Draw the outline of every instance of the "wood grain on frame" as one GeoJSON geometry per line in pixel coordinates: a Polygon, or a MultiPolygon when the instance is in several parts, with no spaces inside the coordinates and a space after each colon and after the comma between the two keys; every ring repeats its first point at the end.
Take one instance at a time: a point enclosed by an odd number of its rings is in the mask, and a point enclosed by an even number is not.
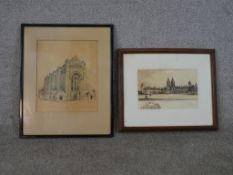
{"type": "Polygon", "coordinates": [[[217,112],[217,104],[216,85],[216,81],[215,58],[215,50],[213,49],[203,49],[181,48],[129,48],[125,48],[123,49],[118,49],[118,106],[119,114],[118,129],[123,132],[126,131],[167,131],[190,130],[214,130],[218,129],[217,112]],[[141,126],[129,127],[125,126],[124,119],[124,69],[129,69],[124,67],[124,54],[138,54],[138,53],[142,54],[151,53],[155,53],[161,54],[159,53],[174,54],[209,54],[210,56],[211,87],[212,93],[212,117],[213,123],[212,125],[190,126],[148,126],[144,127],[146,126],[139,127],[141,126]]]}

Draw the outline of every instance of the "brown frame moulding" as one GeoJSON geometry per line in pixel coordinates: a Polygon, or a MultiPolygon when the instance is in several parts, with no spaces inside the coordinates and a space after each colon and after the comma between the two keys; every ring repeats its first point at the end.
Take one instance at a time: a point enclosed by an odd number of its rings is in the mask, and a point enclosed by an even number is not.
{"type": "Polygon", "coordinates": [[[134,131],[170,131],[191,130],[217,130],[218,128],[217,113],[217,105],[216,84],[216,80],[215,59],[215,49],[201,49],[181,48],[125,48],[121,49],[118,49],[117,54],[118,52],[118,101],[119,101],[118,105],[119,115],[118,126],[118,130],[122,132],[134,131]],[[211,77],[212,99],[212,117],[213,123],[212,125],[190,126],[145,126],[147,127],[142,126],[128,127],[124,125],[124,86],[123,82],[124,78],[124,68],[123,59],[124,59],[123,55],[126,54],[139,54],[141,53],[158,53],[177,54],[175,53],[183,54],[181,53],[188,54],[208,54],[210,55],[211,73],[211,77]]]}

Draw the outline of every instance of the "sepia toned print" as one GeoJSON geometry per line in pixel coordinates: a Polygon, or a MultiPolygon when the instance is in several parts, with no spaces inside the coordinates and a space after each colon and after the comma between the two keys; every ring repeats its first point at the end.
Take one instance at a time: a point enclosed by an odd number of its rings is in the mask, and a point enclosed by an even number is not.
{"type": "Polygon", "coordinates": [[[139,109],[179,109],[198,108],[198,90],[197,71],[194,69],[145,69],[143,70],[138,70],[138,91],[139,109]]]}
{"type": "Polygon", "coordinates": [[[45,111],[49,112],[64,111],[64,112],[75,111],[97,111],[97,96],[98,98],[97,89],[98,85],[97,70],[97,50],[96,41],[37,41],[37,97],[36,110],[41,112],[45,111]]]}

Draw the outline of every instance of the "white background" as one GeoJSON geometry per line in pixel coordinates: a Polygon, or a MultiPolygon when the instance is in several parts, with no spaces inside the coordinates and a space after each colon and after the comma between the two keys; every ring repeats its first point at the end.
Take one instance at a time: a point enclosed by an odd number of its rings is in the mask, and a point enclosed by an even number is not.
{"type": "Polygon", "coordinates": [[[210,56],[207,54],[124,54],[124,116],[125,126],[131,127],[136,126],[185,126],[208,125],[212,125],[212,100],[211,83],[210,60],[210,56]],[[198,79],[198,108],[192,109],[188,109],[146,110],[140,110],[138,107],[138,90],[137,73],[138,69],[180,69],[197,69],[198,79]]]}

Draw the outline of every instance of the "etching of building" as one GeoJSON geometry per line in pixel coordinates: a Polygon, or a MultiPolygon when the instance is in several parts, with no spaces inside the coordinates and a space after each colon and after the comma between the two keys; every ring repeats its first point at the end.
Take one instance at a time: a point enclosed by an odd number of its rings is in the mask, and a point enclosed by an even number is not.
{"type": "Polygon", "coordinates": [[[197,83],[194,84],[193,85],[191,81],[188,81],[187,84],[183,85],[176,85],[175,79],[172,76],[172,79],[167,78],[166,85],[167,86],[161,87],[150,86],[146,86],[142,83],[140,83],[144,85],[143,86],[141,85],[138,91],[138,94],[143,95],[161,94],[180,94],[193,95],[197,95],[198,93],[198,87],[197,83]]]}
{"type": "Polygon", "coordinates": [[[167,82],[166,90],[172,92],[173,94],[176,90],[175,80],[173,78],[172,76],[171,82],[168,77],[167,82]]]}
{"type": "Polygon", "coordinates": [[[71,101],[87,99],[94,99],[96,95],[95,94],[95,90],[90,88],[87,84],[86,69],[86,63],[75,56],[70,59],[66,59],[65,62],[62,66],[57,67],[57,69],[52,72],[49,73],[44,79],[44,84],[43,88],[39,90],[39,95],[40,99],[44,100],[63,101],[71,101]]]}

